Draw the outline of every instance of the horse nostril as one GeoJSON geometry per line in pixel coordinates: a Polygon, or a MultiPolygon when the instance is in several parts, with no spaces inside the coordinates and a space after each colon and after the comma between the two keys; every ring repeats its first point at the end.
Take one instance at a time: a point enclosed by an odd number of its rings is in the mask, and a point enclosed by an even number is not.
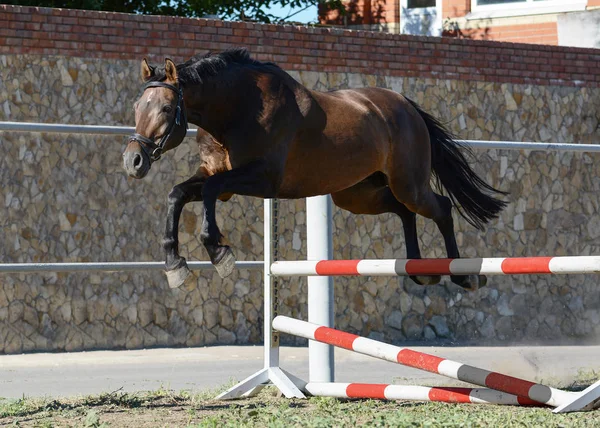
{"type": "Polygon", "coordinates": [[[135,169],[139,169],[142,163],[142,158],[140,154],[136,154],[133,161],[133,165],[135,169]]]}

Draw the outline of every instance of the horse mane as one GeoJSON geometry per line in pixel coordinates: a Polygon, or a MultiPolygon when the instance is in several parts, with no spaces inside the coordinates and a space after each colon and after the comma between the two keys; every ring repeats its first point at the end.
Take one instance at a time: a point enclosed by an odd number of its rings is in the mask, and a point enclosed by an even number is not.
{"type": "MultiPolygon", "coordinates": [[[[249,51],[245,48],[235,47],[216,54],[209,52],[205,54],[197,54],[184,63],[176,65],[179,82],[184,85],[189,84],[202,84],[205,79],[217,75],[222,71],[233,65],[248,66],[267,72],[271,72],[275,71],[284,72],[281,68],[274,63],[266,62],[262,62],[251,58],[249,51]]],[[[164,66],[160,67],[153,67],[155,74],[149,81],[161,81],[166,79],[164,66]]]]}

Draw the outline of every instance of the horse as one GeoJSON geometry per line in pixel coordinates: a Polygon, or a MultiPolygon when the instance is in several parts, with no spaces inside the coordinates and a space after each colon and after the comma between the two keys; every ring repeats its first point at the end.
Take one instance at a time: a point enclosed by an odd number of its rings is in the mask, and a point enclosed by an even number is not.
{"type": "MultiPolygon", "coordinates": [[[[168,195],[168,208],[163,246],[166,253],[165,268],[169,286],[175,288],[183,284],[191,273],[178,249],[178,228],[180,216],[185,203],[203,201],[203,219],[200,237],[212,263],[221,277],[227,277],[235,267],[235,256],[218,228],[215,210],[217,198],[225,202],[235,194],[263,198],[295,199],[330,194],[335,205],[356,214],[396,213],[402,221],[407,259],[421,259],[416,226],[416,213],[433,220],[443,236],[448,258],[459,258],[451,210],[453,206],[471,224],[480,230],[504,208],[506,203],[499,198],[506,193],[489,185],[471,169],[462,150],[466,149],[440,122],[407,97],[383,88],[346,89],[324,92],[309,90],[275,64],[256,60],[243,48],[232,48],[216,54],[196,55],[181,65],[165,58],[164,67],[152,66],[144,58],[141,63],[142,94],[135,104],[135,133],[129,139],[123,155],[124,169],[131,178],[142,179],[163,154],[179,146],[186,135],[188,121],[198,126],[197,142],[200,154],[200,165],[192,177],[172,188],[168,195]]],[[[470,291],[486,285],[486,276],[451,275],[451,281],[470,291]]],[[[441,278],[437,275],[414,275],[412,280],[421,285],[437,284],[441,278]]]]}

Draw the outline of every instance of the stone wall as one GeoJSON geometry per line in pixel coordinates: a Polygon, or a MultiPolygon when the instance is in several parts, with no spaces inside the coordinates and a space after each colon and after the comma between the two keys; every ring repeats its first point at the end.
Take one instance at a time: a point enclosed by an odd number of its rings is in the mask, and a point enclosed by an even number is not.
{"type": "MultiPolygon", "coordinates": [[[[133,261],[162,260],[161,242],[168,190],[193,172],[198,159],[192,139],[162,159],[142,182],[128,178],[120,167],[124,138],[47,134],[0,133],[0,199],[4,215],[0,216],[0,262],[133,261]]],[[[213,272],[203,272],[194,284],[170,291],[163,274],[148,272],[101,274],[0,275],[0,353],[18,352],[261,343],[262,289],[260,272],[239,271],[223,281],[213,272]]],[[[335,278],[337,327],[387,341],[449,339],[465,342],[562,339],[593,340],[600,331],[600,295],[595,276],[563,276],[490,277],[489,287],[468,294],[445,278],[442,285],[423,288],[404,278],[335,278]]],[[[464,256],[576,255],[600,254],[600,222],[599,217],[600,164],[596,155],[586,154],[489,150],[477,150],[472,165],[492,185],[510,191],[508,208],[483,233],[475,230],[459,217],[456,222],[458,243],[464,256]]],[[[461,138],[476,139],[597,143],[600,139],[600,88],[486,82],[328,72],[292,71],[293,76],[308,87],[319,90],[380,85],[406,94],[443,121],[461,138]]],[[[73,57],[0,54],[0,120],[125,125],[133,124],[131,105],[139,94],[138,61],[73,57]]],[[[392,258],[405,256],[400,220],[392,215],[355,216],[337,209],[334,213],[335,258],[392,258]]],[[[235,196],[231,201],[219,204],[219,220],[240,261],[262,259],[262,201],[235,196]]],[[[306,258],[304,201],[281,201],[281,258],[290,260],[306,258]]],[[[181,253],[191,260],[208,259],[198,238],[200,205],[192,204],[185,209],[180,233],[181,253]]],[[[306,318],[306,280],[298,278],[282,282],[280,313],[306,318]]],[[[419,219],[420,241],[424,257],[444,257],[442,242],[433,222],[419,219]]]]}

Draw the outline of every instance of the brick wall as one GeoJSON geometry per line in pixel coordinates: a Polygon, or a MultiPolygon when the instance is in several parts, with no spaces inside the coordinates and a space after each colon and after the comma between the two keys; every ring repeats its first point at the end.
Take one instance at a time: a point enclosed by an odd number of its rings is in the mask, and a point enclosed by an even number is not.
{"type": "Polygon", "coordinates": [[[350,25],[356,28],[363,27],[372,26],[378,29],[390,32],[396,32],[392,30],[400,21],[400,5],[399,0],[351,0],[346,3],[346,14],[342,15],[336,10],[329,10],[322,5],[319,8],[320,23],[324,24],[342,26],[350,25]]]}
{"type": "Polygon", "coordinates": [[[325,28],[266,25],[173,17],[132,15],[126,14],[0,5],[0,54],[15,53],[118,59],[135,59],[147,56],[152,60],[162,60],[166,55],[179,61],[209,49],[214,51],[241,45],[248,47],[257,58],[276,62],[285,69],[328,72],[348,72],[395,76],[417,76],[425,78],[446,78],[460,80],[571,86],[579,85],[596,87],[600,85],[600,50],[427,37],[420,37],[325,28]]]}
{"type": "Polygon", "coordinates": [[[470,12],[471,4],[471,0],[442,0],[442,8],[443,18],[450,17],[460,17],[465,15],[470,12]]]}
{"type": "Polygon", "coordinates": [[[460,35],[453,31],[452,32],[444,31],[444,36],[455,37],[466,37],[471,39],[480,40],[498,41],[518,43],[554,45],[558,45],[558,33],[556,20],[549,22],[541,22],[528,24],[496,25],[477,24],[464,28],[460,30],[460,35]]]}

